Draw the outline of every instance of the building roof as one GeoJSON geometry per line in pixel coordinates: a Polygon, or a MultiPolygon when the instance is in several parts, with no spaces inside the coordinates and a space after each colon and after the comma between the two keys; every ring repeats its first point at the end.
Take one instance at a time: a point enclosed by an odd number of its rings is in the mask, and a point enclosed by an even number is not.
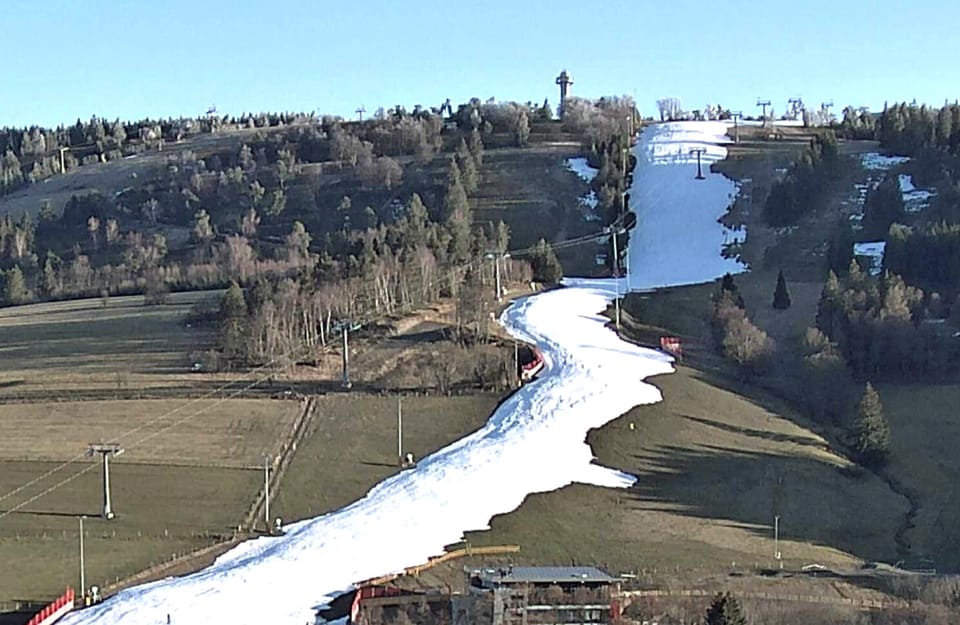
{"type": "Polygon", "coordinates": [[[561,583],[565,582],[608,583],[617,581],[617,579],[594,567],[582,566],[534,566],[532,567],[512,567],[493,569],[484,569],[479,572],[479,577],[485,584],[514,583],[561,583]]]}

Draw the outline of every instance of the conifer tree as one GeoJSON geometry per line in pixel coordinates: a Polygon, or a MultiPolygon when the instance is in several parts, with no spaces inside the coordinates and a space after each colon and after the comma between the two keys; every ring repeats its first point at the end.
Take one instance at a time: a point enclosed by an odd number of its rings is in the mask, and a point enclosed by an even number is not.
{"type": "Polygon", "coordinates": [[[7,304],[19,304],[24,302],[28,298],[28,294],[24,278],[22,271],[18,265],[14,265],[13,268],[6,272],[6,276],[4,292],[4,299],[7,304]]]}
{"type": "Polygon", "coordinates": [[[786,285],[785,278],[781,269],[779,272],[773,300],[773,308],[780,310],[788,309],[791,305],[791,300],[786,285]]]}
{"type": "Polygon", "coordinates": [[[525,147],[527,143],[530,134],[529,119],[525,110],[521,110],[516,123],[515,134],[515,139],[517,147],[525,147]]]}
{"type": "Polygon", "coordinates": [[[244,345],[244,336],[248,311],[247,305],[242,290],[236,281],[232,281],[229,287],[222,297],[220,305],[220,327],[219,346],[226,358],[232,361],[242,356],[244,345]]]}
{"type": "Polygon", "coordinates": [[[869,381],[858,404],[853,424],[853,442],[854,450],[860,461],[865,464],[872,465],[882,464],[885,460],[889,451],[890,437],[889,425],[883,413],[882,405],[878,394],[869,381]]]}
{"type": "Polygon", "coordinates": [[[477,168],[473,157],[465,141],[462,138],[456,152],[456,161],[461,174],[461,181],[465,191],[468,195],[476,191],[479,182],[477,168]]]}
{"type": "Polygon", "coordinates": [[[732,301],[736,303],[737,307],[741,308],[745,308],[745,304],[731,273],[726,273],[722,278],[720,287],[720,291],[715,298],[715,302],[723,298],[724,294],[728,294],[732,301]]]}
{"type": "Polygon", "coordinates": [[[747,621],[738,600],[736,599],[728,593],[718,593],[713,600],[707,611],[703,625],[746,625],[747,621]]]}
{"type": "Polygon", "coordinates": [[[475,166],[478,168],[483,164],[483,155],[484,147],[482,139],[479,132],[477,130],[473,130],[470,135],[468,147],[470,152],[473,157],[475,166]]]}
{"type": "Polygon", "coordinates": [[[563,271],[561,266],[552,247],[547,244],[545,240],[541,238],[535,246],[531,256],[531,264],[533,272],[533,279],[538,282],[550,284],[558,283],[562,277],[563,271]]]}

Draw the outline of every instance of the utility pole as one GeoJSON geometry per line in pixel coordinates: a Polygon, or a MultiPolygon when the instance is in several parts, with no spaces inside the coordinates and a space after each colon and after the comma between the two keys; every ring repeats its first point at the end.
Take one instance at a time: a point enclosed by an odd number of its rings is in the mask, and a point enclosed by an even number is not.
{"type": "Polygon", "coordinates": [[[79,525],[79,555],[80,577],[80,585],[81,597],[84,597],[86,593],[85,568],[84,537],[84,533],[83,522],[85,517],[82,515],[78,517],[79,525]]]}
{"type": "Polygon", "coordinates": [[[516,381],[517,386],[520,386],[521,379],[520,375],[519,358],[519,346],[517,341],[515,339],[514,344],[514,377],[516,381]]]}
{"type": "Polygon", "coordinates": [[[696,179],[701,180],[705,179],[705,177],[702,173],[701,164],[701,158],[702,154],[706,151],[705,148],[694,148],[689,151],[690,154],[696,154],[697,158],[697,172],[696,179]]]}
{"type": "Polygon", "coordinates": [[[59,152],[61,168],[61,174],[66,174],[65,163],[65,157],[64,155],[66,151],[70,150],[70,146],[59,147],[59,152]]]}
{"type": "Polygon", "coordinates": [[[735,143],[740,144],[739,125],[739,120],[742,116],[742,111],[731,112],[731,115],[734,120],[735,126],[735,143]]]}
{"type": "Polygon", "coordinates": [[[626,178],[627,172],[627,168],[628,148],[623,148],[622,153],[622,173],[623,189],[621,195],[620,220],[623,218],[626,211],[626,202],[627,182],[626,178]]]}
{"type": "Polygon", "coordinates": [[[343,389],[348,390],[353,387],[349,375],[349,362],[348,339],[348,324],[343,322],[342,327],[342,383],[341,385],[343,389]]]}
{"type": "Polygon", "coordinates": [[[263,458],[264,464],[264,513],[265,529],[267,533],[272,533],[272,527],[270,519],[270,502],[269,479],[269,466],[270,456],[264,452],[263,458]]]}
{"type": "Polygon", "coordinates": [[[489,251],[485,253],[485,258],[493,260],[494,266],[495,288],[495,297],[497,302],[501,302],[503,293],[501,277],[501,272],[500,263],[501,259],[505,259],[510,258],[510,254],[493,251],[489,251]]]}
{"type": "Polygon", "coordinates": [[[398,414],[397,412],[398,420],[398,458],[401,463],[403,462],[402,428],[402,396],[398,396],[398,414]]]}
{"type": "Polygon", "coordinates": [[[771,100],[762,100],[758,98],[757,101],[756,106],[762,107],[762,120],[764,125],[766,124],[767,114],[767,107],[771,105],[771,100]]]}
{"type": "Polygon", "coordinates": [[[780,515],[775,515],[775,524],[774,528],[775,532],[775,559],[780,562],[780,567],[782,567],[781,553],[779,549],[779,525],[780,515]]]}
{"type": "Polygon", "coordinates": [[[103,496],[103,502],[102,517],[107,520],[114,518],[114,512],[112,511],[111,500],[109,462],[110,455],[119,456],[124,450],[116,443],[102,444],[90,444],[87,452],[87,456],[92,456],[95,454],[100,454],[102,458],[103,496]]]}
{"type": "Polygon", "coordinates": [[[620,335],[621,325],[620,294],[619,281],[619,258],[617,242],[617,236],[619,228],[619,222],[612,229],[613,261],[615,285],[616,289],[615,304],[615,325],[617,334],[620,335]]]}

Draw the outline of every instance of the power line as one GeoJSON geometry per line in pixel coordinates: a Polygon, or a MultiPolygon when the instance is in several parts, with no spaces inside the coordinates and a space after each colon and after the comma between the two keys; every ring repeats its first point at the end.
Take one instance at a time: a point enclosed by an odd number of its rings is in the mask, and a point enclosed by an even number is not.
{"type": "MultiPolygon", "coordinates": [[[[272,373],[255,380],[216,400],[211,404],[200,409],[193,413],[141,438],[131,445],[135,447],[186,421],[202,414],[216,406],[245,392],[273,375],[272,373]]],[[[38,494],[15,506],[0,513],[0,520],[59,488],[69,483],[97,467],[97,464],[91,464],[38,494]]],[[[141,430],[147,424],[143,424],[130,432],[141,430]]],[[[162,417],[165,418],[175,411],[170,411],[162,417]]],[[[268,365],[263,365],[257,369],[261,369],[268,365]]],[[[200,400],[191,400],[190,404],[200,400]]],[[[37,479],[30,483],[36,483],[37,479]]],[[[151,421],[156,422],[157,418],[151,421]]],[[[81,453],[81,457],[86,455],[81,453]]],[[[127,433],[122,436],[130,435],[127,433]]]]}
{"type": "MultiPolygon", "coordinates": [[[[120,440],[137,432],[159,421],[167,418],[191,405],[205,400],[222,392],[251,374],[273,365],[280,357],[247,372],[238,378],[229,381],[199,397],[191,399],[180,405],[119,435],[116,439],[120,440]]],[[[82,452],[51,469],[34,479],[0,497],[1,502],[60,471],[71,464],[86,457],[86,452],[82,452]]]]}
{"type": "MultiPolygon", "coordinates": [[[[292,354],[288,353],[276,357],[238,378],[228,382],[202,396],[191,400],[167,412],[121,434],[116,440],[121,440],[161,420],[166,419],[187,407],[223,391],[241,380],[246,376],[272,366],[279,361],[287,359],[292,354]]],[[[250,389],[273,376],[271,372],[220,398],[213,403],[198,410],[134,442],[131,446],[135,447],[169,430],[250,389]]],[[[97,464],[91,464],[23,502],[0,513],[0,520],[19,510],[96,468],[97,464]]],[[[70,459],[1,497],[1,502],[56,473],[85,456],[85,452],[70,459]]],[[[557,242],[548,245],[552,250],[562,249],[593,241],[607,233],[599,231],[594,233],[557,242]]],[[[481,256],[462,265],[439,272],[433,279],[425,282],[432,285],[444,278],[482,263],[484,260],[481,256]]],[[[536,245],[510,251],[511,256],[529,254],[536,250],[536,245]]],[[[303,350],[304,357],[309,354],[314,348],[303,350]]],[[[331,348],[335,342],[331,342],[321,348],[331,348]]],[[[378,315],[368,312],[367,316],[372,319],[378,315]]]]}

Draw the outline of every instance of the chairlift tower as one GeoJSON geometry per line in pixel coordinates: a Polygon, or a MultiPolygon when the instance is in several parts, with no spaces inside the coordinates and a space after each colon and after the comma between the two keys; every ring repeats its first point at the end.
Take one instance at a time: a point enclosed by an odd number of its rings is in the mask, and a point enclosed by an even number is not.
{"type": "Polygon", "coordinates": [[[100,455],[102,459],[103,493],[103,502],[102,517],[106,520],[113,519],[115,515],[112,509],[111,500],[109,462],[110,455],[117,456],[124,452],[120,445],[115,443],[99,443],[88,445],[87,456],[100,455]]]}
{"type": "Polygon", "coordinates": [[[358,114],[359,118],[359,122],[363,123],[363,115],[366,111],[365,107],[362,105],[354,111],[358,114]]]}
{"type": "Polygon", "coordinates": [[[788,104],[790,105],[791,115],[793,119],[803,119],[803,112],[805,108],[802,99],[799,97],[795,98],[788,98],[788,104]]]}
{"type": "Polygon", "coordinates": [[[697,171],[696,180],[702,180],[706,177],[702,174],[701,159],[702,154],[706,152],[705,148],[694,148],[689,151],[690,155],[696,154],[697,158],[697,171]]]}
{"type": "Polygon", "coordinates": [[[821,102],[821,110],[825,119],[823,120],[825,121],[829,120],[830,116],[830,110],[834,105],[833,99],[829,101],[821,102]]]}
{"type": "Polygon", "coordinates": [[[349,374],[349,350],[348,335],[350,331],[354,331],[360,328],[361,324],[347,320],[342,320],[333,325],[333,330],[341,332],[342,338],[342,380],[341,387],[345,390],[349,390],[353,387],[349,374]]]}
{"type": "Polygon", "coordinates": [[[739,126],[739,119],[742,118],[742,111],[731,111],[731,117],[733,118],[735,127],[735,143],[740,143],[739,126]]]}
{"type": "Polygon", "coordinates": [[[757,107],[762,107],[762,121],[765,126],[767,117],[767,107],[771,105],[771,100],[762,100],[758,98],[756,104],[757,107]]]}

